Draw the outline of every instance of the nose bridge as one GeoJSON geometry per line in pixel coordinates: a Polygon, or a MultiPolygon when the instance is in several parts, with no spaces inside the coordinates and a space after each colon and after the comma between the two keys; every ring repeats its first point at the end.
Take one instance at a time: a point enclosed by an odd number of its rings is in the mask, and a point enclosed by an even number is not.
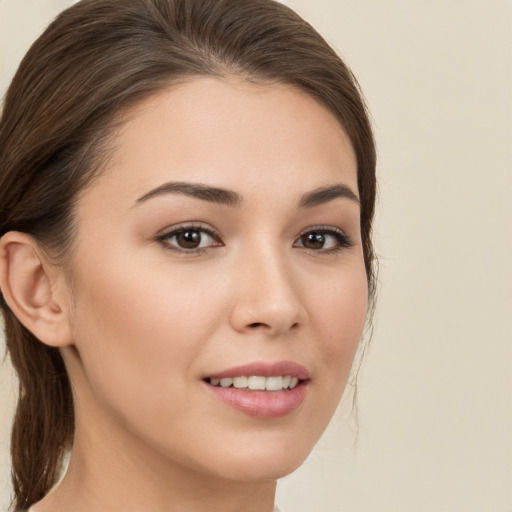
{"type": "Polygon", "coordinates": [[[235,280],[237,302],[234,307],[232,320],[237,330],[248,330],[263,329],[267,334],[274,335],[281,334],[299,326],[305,321],[307,315],[302,301],[298,284],[294,279],[293,266],[286,248],[281,244],[271,244],[267,242],[248,248],[239,255],[240,260],[239,272],[235,280]]]}

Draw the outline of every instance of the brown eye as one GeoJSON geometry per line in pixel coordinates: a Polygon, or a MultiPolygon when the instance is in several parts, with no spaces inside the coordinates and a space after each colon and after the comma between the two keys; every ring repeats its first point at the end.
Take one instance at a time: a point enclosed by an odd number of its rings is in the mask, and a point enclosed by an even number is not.
{"type": "Polygon", "coordinates": [[[190,227],[180,227],[159,236],[158,239],[165,247],[175,251],[190,252],[199,252],[214,247],[222,246],[219,236],[211,230],[206,228],[192,226],[190,227]]]}
{"type": "Polygon", "coordinates": [[[317,232],[311,232],[301,236],[302,246],[306,248],[313,249],[323,249],[325,242],[325,234],[317,232]]]}
{"type": "Polygon", "coordinates": [[[333,227],[329,228],[320,228],[312,230],[302,234],[295,243],[294,246],[319,252],[320,253],[326,254],[342,250],[351,246],[352,244],[350,238],[337,228],[333,227]]]}
{"type": "Polygon", "coordinates": [[[201,233],[197,230],[188,230],[180,233],[176,235],[176,241],[178,246],[185,249],[194,249],[200,246],[201,242],[201,233]]]}

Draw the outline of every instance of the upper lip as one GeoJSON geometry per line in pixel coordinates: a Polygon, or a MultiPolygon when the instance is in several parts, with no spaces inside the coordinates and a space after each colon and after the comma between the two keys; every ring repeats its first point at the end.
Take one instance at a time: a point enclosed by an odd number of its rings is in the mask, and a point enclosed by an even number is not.
{"type": "Polygon", "coordinates": [[[289,376],[298,378],[300,380],[305,380],[309,379],[309,372],[305,367],[297,363],[290,361],[280,361],[276,362],[253,362],[243,365],[237,366],[207,375],[207,378],[214,378],[219,379],[231,377],[248,376],[261,376],[265,377],[280,376],[289,376]]]}

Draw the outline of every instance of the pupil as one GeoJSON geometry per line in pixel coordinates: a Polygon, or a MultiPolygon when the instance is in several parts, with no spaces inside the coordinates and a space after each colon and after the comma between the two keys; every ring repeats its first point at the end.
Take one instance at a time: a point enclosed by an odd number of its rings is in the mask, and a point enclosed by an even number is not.
{"type": "Polygon", "coordinates": [[[201,234],[197,231],[185,231],[177,235],[177,240],[179,245],[183,248],[189,248],[191,249],[196,248],[200,245],[201,239],[201,234]]]}
{"type": "Polygon", "coordinates": [[[303,236],[302,242],[304,246],[309,248],[318,249],[323,247],[325,242],[325,236],[321,233],[317,233],[313,232],[303,236]]]}

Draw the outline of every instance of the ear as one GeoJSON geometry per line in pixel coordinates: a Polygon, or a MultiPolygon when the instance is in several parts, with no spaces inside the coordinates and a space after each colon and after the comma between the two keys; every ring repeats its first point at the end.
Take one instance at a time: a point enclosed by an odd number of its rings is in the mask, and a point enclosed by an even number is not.
{"type": "Polygon", "coordinates": [[[12,231],[4,234],[0,241],[0,288],[4,298],[10,308],[19,321],[41,341],[49,346],[60,347],[70,345],[72,340],[71,326],[69,322],[68,305],[64,291],[64,278],[62,270],[56,268],[48,262],[35,239],[26,233],[12,231]]]}

